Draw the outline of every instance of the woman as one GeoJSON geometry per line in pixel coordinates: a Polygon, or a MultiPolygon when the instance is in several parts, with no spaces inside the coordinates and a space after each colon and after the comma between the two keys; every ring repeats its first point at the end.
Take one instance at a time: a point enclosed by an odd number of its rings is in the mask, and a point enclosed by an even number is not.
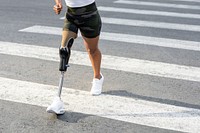
{"type": "MultiPolygon", "coordinates": [[[[78,29],[80,30],[83,40],[91,62],[94,74],[92,87],[90,93],[93,95],[99,95],[101,94],[104,77],[103,76],[100,72],[101,58],[101,53],[98,47],[99,35],[100,35],[101,27],[102,23],[95,3],[95,0],[65,0],[67,7],[66,17],[64,23],[64,25],[62,33],[62,38],[60,50],[60,54],[68,50],[65,48],[68,46],[69,40],[73,38],[74,39],[77,37],[78,29]]],[[[51,112],[53,112],[58,114],[59,113],[51,109],[55,106],[59,106],[60,110],[64,109],[63,108],[63,103],[59,103],[60,99],[61,98],[57,98],[50,107],[47,108],[47,112],[53,113],[51,112]]],[[[60,14],[61,11],[63,6],[62,5],[62,0],[55,0],[55,5],[53,9],[54,10],[56,14],[60,14]]],[[[59,69],[62,71],[62,68],[59,69]]]]}

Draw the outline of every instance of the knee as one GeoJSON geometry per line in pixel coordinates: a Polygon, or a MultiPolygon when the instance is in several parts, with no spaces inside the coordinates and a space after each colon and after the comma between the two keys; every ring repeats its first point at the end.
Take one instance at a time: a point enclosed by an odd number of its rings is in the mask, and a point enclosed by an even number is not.
{"type": "Polygon", "coordinates": [[[93,55],[97,54],[99,51],[99,49],[98,48],[92,49],[88,48],[87,50],[88,54],[93,55]]]}

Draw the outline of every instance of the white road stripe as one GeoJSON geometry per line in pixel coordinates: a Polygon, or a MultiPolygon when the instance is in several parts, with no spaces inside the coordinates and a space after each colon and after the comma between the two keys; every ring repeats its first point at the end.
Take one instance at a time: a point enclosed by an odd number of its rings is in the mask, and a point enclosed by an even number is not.
{"type": "MultiPolygon", "coordinates": [[[[178,30],[191,31],[200,32],[200,26],[198,25],[179,24],[175,23],[156,22],[152,21],[145,21],[139,20],[127,19],[111,18],[105,17],[101,17],[103,23],[109,24],[124,25],[130,26],[145,27],[155,28],[168,29],[178,30]]],[[[65,17],[61,17],[60,19],[65,19],[65,17]]]]}
{"type": "Polygon", "coordinates": [[[200,1],[198,0],[168,0],[171,1],[177,1],[190,2],[195,2],[199,3],[200,1]]]}
{"type": "MultiPolygon", "coordinates": [[[[199,122],[200,124],[200,110],[196,109],[181,107],[154,102],[153,102],[131,98],[128,98],[116,96],[107,95],[101,94],[103,95],[96,97],[90,96],[88,92],[67,88],[63,88],[62,99],[65,103],[65,108],[70,111],[99,116],[106,118],[110,118],[116,120],[155,127],[174,130],[178,131],[187,132],[198,133],[200,130],[199,122]]],[[[10,101],[40,106],[46,107],[51,104],[52,99],[57,90],[54,88],[58,88],[55,86],[46,85],[24,81],[16,80],[5,78],[0,77],[0,99],[10,101]]]]}
{"type": "Polygon", "coordinates": [[[200,1],[198,0],[169,0],[172,1],[177,1],[190,2],[195,2],[199,3],[200,1]]]}
{"type": "MultiPolygon", "coordinates": [[[[131,58],[120,57],[107,55],[103,55],[102,66],[102,68],[117,70],[136,73],[150,75],[162,77],[178,79],[191,81],[195,81],[200,82],[200,68],[196,67],[188,66],[184,66],[159,62],[144,60],[142,60],[131,58]]],[[[16,43],[4,42],[0,42],[0,54],[5,54],[18,56],[34,58],[45,60],[54,61],[59,61],[59,57],[58,50],[57,48],[53,48],[40,46],[28,45],[16,43]]],[[[91,65],[88,56],[86,52],[74,51],[72,51],[72,54],[70,58],[70,63],[74,64],[90,66],[91,65]]]]}
{"type": "Polygon", "coordinates": [[[152,6],[165,7],[174,8],[189,9],[200,10],[200,6],[185,5],[178,4],[164,3],[151,2],[137,1],[123,0],[118,0],[113,3],[127,4],[138,5],[152,6]]]}
{"type": "Polygon", "coordinates": [[[198,14],[183,13],[169,12],[160,11],[148,10],[131,9],[125,8],[108,7],[106,7],[100,6],[99,8],[98,6],[98,10],[101,11],[111,12],[124,13],[138,14],[147,15],[163,16],[175,17],[180,18],[178,17],[182,18],[185,18],[200,19],[200,15],[198,14]]]}
{"type": "Polygon", "coordinates": [[[124,25],[134,26],[156,28],[171,29],[178,30],[193,31],[200,32],[200,26],[196,25],[179,24],[173,23],[157,22],[149,21],[145,21],[129,19],[124,19],[112,18],[102,17],[102,22],[105,23],[111,24],[124,25]]]}
{"type": "MultiPolygon", "coordinates": [[[[161,38],[153,37],[142,36],[136,35],[124,34],[116,33],[112,33],[102,32],[101,35],[101,39],[103,40],[116,41],[120,42],[133,43],[145,45],[149,45],[156,46],[165,47],[182,49],[189,50],[200,51],[200,43],[198,42],[191,41],[187,41],[172,39],[161,38]]],[[[46,34],[61,35],[61,28],[44,26],[36,26],[29,27],[21,30],[19,31],[24,32],[39,33],[46,34]]]]}

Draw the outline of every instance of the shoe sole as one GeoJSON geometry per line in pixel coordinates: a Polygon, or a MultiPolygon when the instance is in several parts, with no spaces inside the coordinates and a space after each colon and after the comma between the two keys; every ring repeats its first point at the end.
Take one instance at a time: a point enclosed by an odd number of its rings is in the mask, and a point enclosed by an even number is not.
{"type": "Polygon", "coordinates": [[[65,113],[65,111],[59,113],[54,111],[55,110],[48,110],[45,112],[49,113],[58,114],[56,115],[61,115],[65,113]]]}
{"type": "Polygon", "coordinates": [[[93,96],[97,96],[101,95],[101,93],[99,94],[90,94],[93,96]]]}

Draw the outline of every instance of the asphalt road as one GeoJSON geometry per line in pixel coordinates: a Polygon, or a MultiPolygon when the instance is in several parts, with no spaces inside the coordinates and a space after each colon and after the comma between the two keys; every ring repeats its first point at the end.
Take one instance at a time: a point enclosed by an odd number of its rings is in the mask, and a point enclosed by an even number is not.
{"type": "MultiPolygon", "coordinates": [[[[42,132],[46,133],[61,132],[79,133],[82,132],[96,132],[100,133],[113,132],[125,132],[130,133],[134,132],[143,133],[167,133],[171,132],[174,133],[178,131],[128,122],[96,116],[78,112],[68,111],[62,116],[56,116],[45,112],[45,107],[5,100],[1,96],[0,101],[0,133],[25,133],[29,132],[37,133],[42,132]]],[[[107,95],[124,97],[136,99],[187,108],[200,109],[200,81],[196,80],[185,80],[181,78],[174,78],[149,74],[112,69],[102,68],[105,79],[103,93],[107,95]]],[[[60,18],[64,16],[64,11],[59,15],[55,15],[52,9],[55,1],[43,0],[41,1],[37,0],[33,1],[19,0],[7,0],[0,2],[0,41],[22,44],[27,44],[31,46],[41,46],[58,49],[61,36],[50,34],[43,34],[27,32],[18,32],[22,29],[37,25],[53,27],[62,27],[64,21],[60,18]]],[[[148,43],[154,43],[155,38],[160,38],[178,40],[177,42],[185,41],[200,43],[200,31],[191,31],[187,25],[200,26],[199,18],[192,18],[172,16],[142,14],[136,13],[124,13],[119,11],[117,12],[99,10],[101,17],[108,18],[114,18],[145,21],[146,23],[150,22],[157,22],[156,25],[160,23],[171,23],[181,25],[185,25],[186,30],[178,30],[176,25],[175,29],[165,28],[158,28],[150,26],[142,26],[122,25],[103,22],[102,32],[141,36],[146,37],[152,37],[148,43]]],[[[102,39],[99,44],[102,54],[126,58],[131,59],[135,59],[161,63],[174,64],[181,66],[186,66],[189,70],[191,67],[200,68],[200,50],[193,50],[178,48],[174,48],[166,46],[161,46],[120,41],[102,39]]],[[[18,56],[8,54],[4,54],[0,52],[0,77],[48,85],[57,86],[60,74],[58,70],[58,62],[18,56]]],[[[72,88],[78,90],[89,92],[93,74],[90,66],[75,64],[71,64],[66,76],[64,83],[64,87],[72,88]]],[[[96,0],[98,7],[111,7],[140,10],[141,12],[145,10],[171,13],[175,12],[187,15],[192,14],[200,15],[200,9],[192,9],[157,6],[136,4],[127,4],[117,3],[113,0],[96,0]]],[[[152,2],[174,4],[181,4],[200,7],[200,2],[193,2],[169,0],[164,2],[160,0],[146,0],[146,2],[152,2]]],[[[72,50],[76,51],[85,52],[85,48],[80,37],[75,40],[72,50]]],[[[9,50],[14,47],[8,45],[9,50]]],[[[124,66],[122,61],[120,65],[124,66]]]]}

